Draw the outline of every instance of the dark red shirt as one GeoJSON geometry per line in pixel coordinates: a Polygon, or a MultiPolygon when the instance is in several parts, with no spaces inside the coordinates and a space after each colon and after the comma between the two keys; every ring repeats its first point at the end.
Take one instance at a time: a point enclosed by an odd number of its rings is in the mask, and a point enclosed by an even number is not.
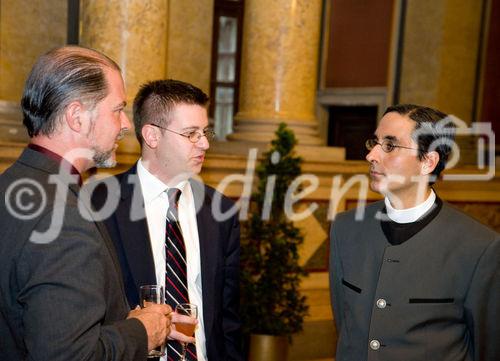
{"type": "Polygon", "coordinates": [[[78,183],[81,187],[83,180],[82,182],[82,177],[79,171],[68,161],[59,155],[60,154],[55,153],[48,149],[42,146],[29,143],[28,148],[41,153],[51,159],[60,164],[61,168],[68,169],[70,174],[78,175],[78,183]]]}

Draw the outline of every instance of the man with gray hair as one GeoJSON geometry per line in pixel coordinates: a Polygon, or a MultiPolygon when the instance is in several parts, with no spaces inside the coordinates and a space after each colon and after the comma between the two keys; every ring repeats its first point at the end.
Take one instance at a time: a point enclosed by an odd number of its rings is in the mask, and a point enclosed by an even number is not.
{"type": "Polygon", "coordinates": [[[153,305],[144,309],[130,310],[125,296],[119,263],[112,244],[104,227],[93,219],[91,211],[80,199],[81,174],[92,167],[109,167],[114,165],[117,142],[131,125],[123,110],[126,104],[124,87],[119,68],[111,59],[93,50],[74,46],[68,46],[53,50],[39,58],[28,77],[21,102],[25,125],[31,140],[17,161],[0,176],[0,193],[5,195],[0,207],[1,236],[0,242],[0,356],[6,360],[145,360],[148,352],[163,343],[168,335],[187,341],[193,340],[170,330],[171,321],[180,318],[166,305],[153,305]]]}

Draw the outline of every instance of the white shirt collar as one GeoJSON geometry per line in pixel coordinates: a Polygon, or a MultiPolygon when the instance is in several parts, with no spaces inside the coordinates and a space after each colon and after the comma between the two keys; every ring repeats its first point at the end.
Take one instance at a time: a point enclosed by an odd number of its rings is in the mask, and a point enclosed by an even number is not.
{"type": "MultiPolygon", "coordinates": [[[[137,164],[137,174],[139,178],[145,204],[144,205],[149,234],[149,239],[153,255],[157,283],[164,286],[166,265],[165,254],[165,225],[168,206],[167,185],[160,180],[145,168],[145,162],[140,159],[137,164]]],[[[188,287],[189,297],[192,302],[198,305],[200,314],[203,315],[203,289],[201,277],[200,238],[198,231],[197,216],[194,199],[189,180],[185,180],[178,183],[175,188],[181,189],[182,193],[179,202],[179,220],[186,247],[188,287]]],[[[199,326],[196,333],[198,361],[206,361],[205,335],[203,319],[200,315],[199,326]]]]}
{"type": "MultiPolygon", "coordinates": [[[[143,163],[142,158],[137,161],[137,174],[140,180],[145,204],[147,204],[163,194],[169,187],[146,169],[143,163]]],[[[184,188],[188,182],[187,180],[183,180],[177,184],[174,188],[177,188],[184,192],[184,188]]]]}
{"type": "Polygon", "coordinates": [[[391,205],[390,200],[386,197],[384,201],[387,211],[387,216],[393,221],[397,223],[411,223],[417,220],[427,212],[429,211],[434,204],[436,197],[435,193],[431,188],[431,192],[427,199],[422,203],[414,207],[405,209],[396,209],[391,205]]]}

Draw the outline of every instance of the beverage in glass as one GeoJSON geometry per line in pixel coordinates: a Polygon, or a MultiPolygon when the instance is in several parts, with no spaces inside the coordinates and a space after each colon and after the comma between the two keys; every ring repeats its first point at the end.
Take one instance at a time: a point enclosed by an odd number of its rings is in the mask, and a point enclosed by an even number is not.
{"type": "MultiPolygon", "coordinates": [[[[177,314],[189,316],[193,318],[198,318],[198,309],[196,305],[188,303],[182,303],[184,304],[179,304],[175,307],[175,311],[177,314]]],[[[193,324],[177,322],[175,324],[176,330],[184,334],[184,335],[192,337],[194,335],[195,327],[196,325],[193,324]]],[[[187,343],[181,342],[183,347],[182,354],[180,361],[187,361],[186,357],[186,353],[187,343]]]]}
{"type": "MultiPolygon", "coordinates": [[[[164,304],[164,294],[163,287],[159,285],[145,285],[140,287],[140,307],[144,308],[151,304],[164,304]]],[[[165,344],[164,344],[149,352],[147,358],[153,358],[159,357],[165,355],[165,344]]]]}

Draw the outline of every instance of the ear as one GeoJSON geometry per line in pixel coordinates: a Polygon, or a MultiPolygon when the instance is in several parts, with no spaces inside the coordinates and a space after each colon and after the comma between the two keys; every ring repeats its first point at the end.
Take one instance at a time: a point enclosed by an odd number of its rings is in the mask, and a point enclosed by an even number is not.
{"type": "Polygon", "coordinates": [[[74,131],[80,133],[82,130],[84,120],[83,118],[85,115],[85,110],[82,104],[78,101],[74,101],[67,106],[64,115],[64,119],[69,128],[74,131]]]}
{"type": "Polygon", "coordinates": [[[147,124],[142,127],[141,132],[144,143],[146,145],[150,148],[154,149],[158,147],[159,141],[161,135],[160,131],[161,132],[159,128],[147,124]]]}
{"type": "Polygon", "coordinates": [[[425,158],[422,161],[421,175],[426,175],[431,174],[436,167],[439,161],[439,155],[436,151],[432,151],[427,153],[425,158]]]}

